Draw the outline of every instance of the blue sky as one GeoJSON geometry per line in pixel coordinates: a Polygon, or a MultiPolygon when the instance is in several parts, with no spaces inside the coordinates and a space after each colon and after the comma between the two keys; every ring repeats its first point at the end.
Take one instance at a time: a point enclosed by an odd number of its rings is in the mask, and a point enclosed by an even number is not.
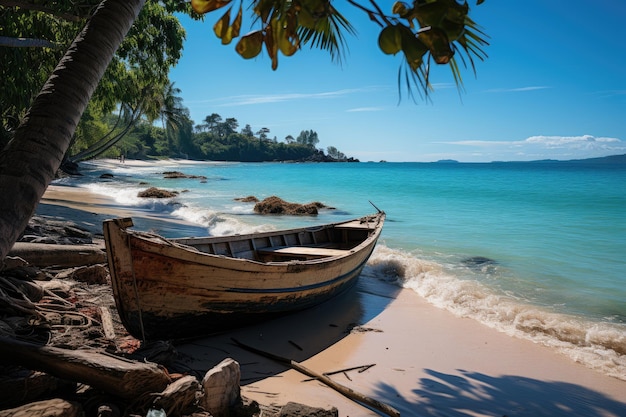
{"type": "MultiPolygon", "coordinates": [[[[626,0],[532,0],[518,1],[488,0],[478,7],[472,0],[470,15],[489,36],[488,59],[476,63],[476,77],[470,68],[462,71],[464,90],[458,92],[448,66],[438,66],[431,71],[431,82],[435,88],[430,101],[413,101],[398,91],[397,78],[401,57],[384,55],[377,47],[378,28],[366,16],[344,1],[335,1],[334,6],[350,19],[358,33],[347,40],[349,49],[342,64],[333,63],[327,52],[312,50],[307,46],[291,57],[280,56],[278,69],[274,72],[265,51],[255,59],[245,60],[234,51],[236,41],[223,47],[211,29],[221,12],[207,15],[203,23],[181,16],[187,35],[183,57],[170,74],[196,124],[212,113],[237,119],[241,129],[248,123],[255,132],[265,127],[281,142],[288,134],[297,137],[302,130],[312,129],[318,133],[320,148],[334,146],[347,155],[366,161],[434,161],[442,159],[476,162],[499,160],[576,159],[626,153],[626,0]]],[[[379,0],[380,6],[391,8],[392,1],[379,0]]],[[[249,23],[243,22],[242,35],[250,29],[249,23]]]]}

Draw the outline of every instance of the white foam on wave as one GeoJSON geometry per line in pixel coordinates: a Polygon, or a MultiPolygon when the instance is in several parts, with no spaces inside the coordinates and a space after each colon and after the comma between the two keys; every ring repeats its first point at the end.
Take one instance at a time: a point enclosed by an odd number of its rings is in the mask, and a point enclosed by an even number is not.
{"type": "Polygon", "coordinates": [[[266,231],[271,230],[271,226],[265,225],[251,225],[241,221],[235,217],[214,211],[202,208],[197,208],[189,205],[185,205],[178,208],[171,213],[174,216],[181,218],[185,220],[205,227],[209,230],[209,234],[213,236],[222,236],[236,234],[246,234],[266,231]]]}
{"type": "MultiPolygon", "coordinates": [[[[205,208],[199,207],[185,201],[184,197],[167,199],[137,197],[138,192],[143,191],[146,186],[112,181],[114,182],[89,183],[83,186],[91,192],[113,198],[121,206],[130,207],[157,213],[167,213],[172,216],[207,228],[210,236],[221,236],[233,234],[246,234],[272,230],[272,226],[266,224],[254,225],[240,221],[237,217],[205,208]]],[[[232,211],[236,214],[246,214],[252,209],[242,206],[232,211]]]]}
{"type": "Polygon", "coordinates": [[[106,196],[114,199],[118,203],[123,206],[142,207],[152,207],[156,208],[160,205],[166,206],[170,202],[164,200],[159,202],[158,199],[137,197],[139,192],[145,190],[145,186],[134,185],[117,182],[103,182],[99,183],[90,183],[83,186],[94,193],[106,196]]]}
{"type": "Polygon", "coordinates": [[[610,376],[626,380],[626,325],[602,322],[594,322],[582,318],[564,314],[530,304],[509,294],[503,294],[475,280],[465,279],[439,263],[422,259],[410,253],[389,248],[379,244],[368,264],[377,278],[393,281],[404,288],[411,289],[436,307],[448,310],[459,317],[470,318],[511,336],[525,339],[551,347],[584,365],[610,376]]]}

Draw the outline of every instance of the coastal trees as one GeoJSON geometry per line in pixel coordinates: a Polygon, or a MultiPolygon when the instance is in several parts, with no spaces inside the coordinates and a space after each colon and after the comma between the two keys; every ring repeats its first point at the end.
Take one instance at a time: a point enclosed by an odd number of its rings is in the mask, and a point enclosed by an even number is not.
{"type": "Polygon", "coordinates": [[[268,138],[268,134],[270,131],[271,130],[263,126],[257,133],[257,134],[259,137],[259,141],[261,141],[261,142],[267,139],[268,138]]]}
{"type": "Polygon", "coordinates": [[[197,128],[201,131],[210,131],[214,129],[222,120],[222,118],[219,114],[215,113],[211,113],[213,114],[206,116],[202,123],[197,126],[197,128]]]}
{"type": "Polygon", "coordinates": [[[248,138],[252,138],[254,134],[250,125],[248,124],[246,124],[244,128],[241,130],[241,134],[248,138]]]}
{"type": "Polygon", "coordinates": [[[333,146],[329,146],[328,148],[327,146],[327,152],[328,156],[339,161],[347,159],[345,154],[337,149],[337,148],[333,146]]]}
{"type": "MultiPolygon", "coordinates": [[[[0,71],[3,87],[0,93],[2,133],[9,138],[31,102],[93,10],[101,0],[64,0],[52,2],[10,1],[0,0],[0,24],[6,37],[30,37],[54,45],[49,47],[0,48],[0,71]]],[[[169,69],[180,59],[185,33],[177,18],[158,2],[150,1],[142,10],[111,61],[90,101],[90,117],[82,119],[81,123],[92,121],[99,122],[111,112],[119,112],[118,120],[135,121],[144,116],[144,111],[125,112],[120,110],[139,110],[146,107],[146,102],[153,100],[151,96],[167,88],[169,69]]],[[[100,136],[80,135],[92,129],[79,127],[73,139],[71,153],[75,154],[90,147],[98,141],[100,136]]],[[[118,128],[108,135],[108,139],[123,128],[118,124],[118,128]]]]}
{"type": "Polygon", "coordinates": [[[314,148],[319,142],[318,133],[312,130],[302,130],[296,139],[296,143],[308,146],[314,148]]]}
{"type": "MultiPolygon", "coordinates": [[[[69,146],[77,125],[109,63],[147,0],[103,0],[95,9],[83,29],[69,47],[22,119],[12,138],[0,155],[0,194],[12,197],[0,199],[0,259],[3,259],[26,226],[46,188],[54,177],[69,146]]],[[[427,93],[431,87],[429,81],[430,63],[449,64],[457,82],[461,83],[460,68],[453,55],[458,52],[473,66],[473,58],[484,59],[481,47],[485,43],[477,26],[469,17],[469,5],[452,0],[415,1],[410,4],[397,2],[389,14],[382,11],[375,0],[364,5],[355,0],[348,0],[349,4],[365,12],[381,29],[378,46],[386,54],[402,53],[405,59],[402,79],[419,86],[427,93]]],[[[247,59],[257,56],[264,47],[271,59],[272,68],[277,69],[279,52],[285,56],[293,55],[307,45],[329,51],[333,59],[341,60],[345,46],[344,33],[352,33],[354,29],[329,0],[278,1],[253,1],[251,9],[259,29],[241,37],[235,47],[238,54],[247,59]]],[[[214,26],[215,33],[225,45],[238,37],[241,28],[243,3],[231,21],[232,1],[191,0],[196,13],[206,13],[230,6],[214,26]]],[[[162,0],[172,11],[186,4],[174,0],[162,0]]],[[[9,2],[26,7],[35,3],[24,0],[9,2]]],[[[4,8],[8,3],[0,0],[4,8]]]]}
{"type": "Polygon", "coordinates": [[[180,89],[174,87],[174,83],[169,83],[158,97],[156,114],[161,121],[165,132],[165,137],[167,141],[169,149],[176,151],[181,154],[188,154],[194,152],[192,137],[193,124],[190,118],[189,110],[183,105],[183,101],[179,94],[181,93],[180,89]]]}
{"type": "Polygon", "coordinates": [[[80,11],[73,11],[70,18],[60,11],[54,14],[17,9],[13,14],[3,8],[5,1],[0,1],[0,78],[2,85],[0,92],[0,149],[7,143],[33,98],[51,73],[80,28],[78,21],[81,16],[80,11]]]}
{"type": "Polygon", "coordinates": [[[16,130],[13,138],[0,154],[0,194],[4,196],[0,201],[0,260],[4,258],[26,226],[45,190],[54,177],[69,146],[76,127],[109,63],[143,6],[145,0],[112,0],[101,3],[61,60],[33,102],[29,110],[16,130]]]}
{"type": "MultiPolygon", "coordinates": [[[[161,104],[168,93],[169,82],[168,77],[169,69],[180,57],[185,33],[177,18],[156,2],[149,2],[142,10],[121,44],[95,90],[86,112],[79,123],[64,157],[64,167],[72,169],[76,162],[95,157],[114,145],[143,118],[154,119],[160,117],[161,104]],[[118,117],[108,117],[116,112],[118,117]]],[[[63,53],[99,1],[91,0],[61,1],[45,5],[28,2],[8,2],[12,7],[4,6],[8,3],[0,0],[0,20],[5,34],[15,36],[33,36],[42,46],[47,41],[49,47],[0,48],[0,72],[3,76],[1,128],[0,149],[10,139],[19,119],[24,115],[30,101],[52,71],[63,53]]],[[[169,136],[175,139],[173,143],[178,144],[178,131],[173,132],[169,124],[169,136]]]]}

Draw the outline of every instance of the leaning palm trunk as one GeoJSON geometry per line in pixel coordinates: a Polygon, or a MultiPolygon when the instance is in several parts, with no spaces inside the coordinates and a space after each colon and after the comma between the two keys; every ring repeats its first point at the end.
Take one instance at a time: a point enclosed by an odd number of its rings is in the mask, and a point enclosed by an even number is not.
{"type": "Polygon", "coordinates": [[[76,163],[95,158],[115,145],[133,128],[141,117],[142,113],[138,110],[134,110],[132,114],[129,116],[130,120],[126,124],[118,133],[111,137],[112,131],[92,145],[86,149],[68,158],[71,162],[76,163]]]}
{"type": "Polygon", "coordinates": [[[70,47],[34,101],[23,121],[16,131],[13,139],[0,154],[0,261],[4,258],[26,226],[44,192],[54,177],[69,146],[77,125],[94,91],[113,56],[135,20],[146,0],[104,0],[70,47]]]}

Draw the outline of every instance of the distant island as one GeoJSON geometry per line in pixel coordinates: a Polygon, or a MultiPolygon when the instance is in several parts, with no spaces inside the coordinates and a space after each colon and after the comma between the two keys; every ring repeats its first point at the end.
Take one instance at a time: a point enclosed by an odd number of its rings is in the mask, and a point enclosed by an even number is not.
{"type": "Polygon", "coordinates": [[[476,163],[507,164],[565,164],[563,163],[572,164],[586,164],[593,165],[604,164],[609,165],[626,164],[626,154],[619,155],[614,155],[603,157],[581,159],[563,160],[549,159],[525,161],[503,161],[505,160],[486,162],[462,162],[452,159],[443,159],[432,162],[426,162],[433,164],[458,164],[465,163],[469,164],[476,163]]]}
{"type": "Polygon", "coordinates": [[[518,163],[522,164],[527,163],[539,164],[537,163],[546,164],[574,163],[581,164],[626,164],[626,154],[622,154],[620,155],[614,155],[603,157],[581,159],[563,160],[545,159],[547,160],[520,161],[495,161],[491,163],[518,163]]]}

